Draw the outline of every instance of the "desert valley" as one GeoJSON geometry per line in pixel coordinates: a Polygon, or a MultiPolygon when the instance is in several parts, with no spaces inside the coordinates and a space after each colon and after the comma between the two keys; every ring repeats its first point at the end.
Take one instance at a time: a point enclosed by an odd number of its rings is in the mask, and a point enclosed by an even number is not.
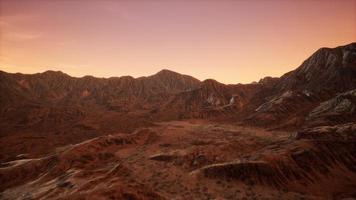
{"type": "Polygon", "coordinates": [[[129,76],[106,78],[97,78],[90,76],[76,78],[59,71],[50,71],[34,74],[27,74],[0,72],[0,199],[198,199],[356,199],[356,42],[335,48],[321,48],[304,61],[300,66],[278,78],[266,77],[249,84],[223,84],[211,79],[203,81],[165,69],[151,76],[135,78],[129,76]]]}

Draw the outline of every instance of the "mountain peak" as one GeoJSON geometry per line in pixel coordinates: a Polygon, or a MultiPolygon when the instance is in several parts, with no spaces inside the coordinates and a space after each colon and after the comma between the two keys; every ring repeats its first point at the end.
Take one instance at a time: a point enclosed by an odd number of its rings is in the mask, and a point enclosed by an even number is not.
{"type": "Polygon", "coordinates": [[[206,79],[202,82],[205,84],[220,84],[220,82],[219,82],[214,79],[206,79]]]}
{"type": "Polygon", "coordinates": [[[176,75],[182,75],[178,73],[171,70],[165,69],[163,69],[161,70],[154,75],[171,75],[169,74],[176,75]]]}
{"type": "Polygon", "coordinates": [[[66,74],[61,71],[49,70],[48,70],[46,71],[44,71],[43,74],[66,74]]]}
{"type": "Polygon", "coordinates": [[[282,90],[291,90],[298,89],[303,90],[305,89],[316,92],[327,91],[331,92],[336,91],[342,92],[355,87],[356,85],[355,79],[356,75],[355,65],[356,61],[356,43],[352,43],[347,45],[341,46],[334,48],[328,48],[324,47],[319,49],[306,60],[297,69],[282,76],[279,86],[282,90]]]}
{"type": "Polygon", "coordinates": [[[163,69],[161,70],[155,74],[151,76],[148,77],[150,77],[162,79],[175,79],[179,80],[184,79],[188,80],[188,79],[195,82],[200,82],[199,80],[191,76],[183,74],[181,74],[177,72],[171,70],[165,69],[163,69]]]}
{"type": "Polygon", "coordinates": [[[42,72],[44,73],[37,73],[41,76],[50,77],[54,78],[52,77],[70,77],[69,75],[61,71],[47,70],[47,71],[42,72]]]}

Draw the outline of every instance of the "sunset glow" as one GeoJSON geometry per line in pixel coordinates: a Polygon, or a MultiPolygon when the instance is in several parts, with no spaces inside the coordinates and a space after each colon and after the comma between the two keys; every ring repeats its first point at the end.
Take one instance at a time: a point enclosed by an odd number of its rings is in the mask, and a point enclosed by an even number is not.
{"type": "Polygon", "coordinates": [[[93,75],[99,77],[105,77],[129,75],[136,77],[151,75],[164,68],[203,79],[212,78],[224,83],[245,83],[256,81],[265,76],[279,76],[297,67],[310,55],[320,47],[335,47],[356,41],[356,0],[326,1],[232,1],[228,0],[218,1],[163,1],[159,0],[143,1],[101,1],[97,0],[53,1],[39,1],[0,0],[0,70],[10,72],[33,73],[42,72],[50,69],[62,71],[73,76],[93,75]]]}

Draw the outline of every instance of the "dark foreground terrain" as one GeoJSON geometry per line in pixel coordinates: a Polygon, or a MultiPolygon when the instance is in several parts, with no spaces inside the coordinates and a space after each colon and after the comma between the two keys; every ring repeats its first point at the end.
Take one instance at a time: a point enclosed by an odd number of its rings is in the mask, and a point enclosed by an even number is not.
{"type": "MultiPolygon", "coordinates": [[[[2,194],[2,199],[49,199],[53,198],[74,199],[214,199],[319,199],[333,198],[338,199],[355,195],[356,182],[355,165],[356,147],[352,133],[345,133],[335,137],[325,138],[324,132],[296,134],[280,131],[268,131],[261,129],[196,120],[159,123],[153,127],[140,129],[130,134],[116,134],[98,137],[84,142],[59,148],[49,155],[32,159],[20,159],[3,164],[0,172],[2,184],[0,189],[5,189],[2,194]]],[[[351,131],[356,131],[355,125],[351,131]]]]}
{"type": "Polygon", "coordinates": [[[356,199],[356,43],[334,48],[321,48],[294,70],[278,78],[266,77],[257,82],[248,84],[225,85],[213,80],[200,81],[192,77],[165,70],[149,77],[133,78],[128,76],[103,79],[88,76],[80,78],[71,77],[61,72],[49,71],[32,75],[0,73],[0,199],[293,199],[356,199]]]}

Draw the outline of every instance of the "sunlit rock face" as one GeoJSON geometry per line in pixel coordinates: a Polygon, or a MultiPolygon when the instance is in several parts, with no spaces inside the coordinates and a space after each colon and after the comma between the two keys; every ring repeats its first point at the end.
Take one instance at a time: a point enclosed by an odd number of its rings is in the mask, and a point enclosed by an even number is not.
{"type": "Polygon", "coordinates": [[[343,123],[352,122],[356,120],[356,90],[352,90],[340,94],[335,97],[321,103],[315,108],[310,112],[306,119],[307,123],[314,126],[319,125],[329,125],[343,123]]]}
{"type": "MultiPolygon", "coordinates": [[[[352,116],[354,104],[350,94],[338,98],[330,102],[319,105],[323,102],[328,100],[341,93],[356,89],[356,42],[348,45],[335,48],[322,48],[317,51],[311,56],[299,67],[295,70],[287,73],[277,80],[268,91],[264,90],[256,95],[255,102],[254,112],[250,112],[247,121],[265,126],[272,123],[274,126],[281,123],[281,127],[299,127],[308,124],[310,120],[323,112],[325,112],[333,107],[334,111],[341,112],[346,112],[347,109],[352,116]]],[[[260,81],[265,82],[269,79],[260,81]]],[[[338,120],[333,120],[337,123],[338,120]]]]}
{"type": "Polygon", "coordinates": [[[356,88],[356,83],[355,79],[356,75],[356,42],[348,45],[335,48],[321,48],[305,61],[303,63],[299,68],[282,76],[280,82],[277,86],[278,89],[283,90],[306,90],[317,93],[326,94],[333,94],[336,92],[341,92],[356,88]]]}

